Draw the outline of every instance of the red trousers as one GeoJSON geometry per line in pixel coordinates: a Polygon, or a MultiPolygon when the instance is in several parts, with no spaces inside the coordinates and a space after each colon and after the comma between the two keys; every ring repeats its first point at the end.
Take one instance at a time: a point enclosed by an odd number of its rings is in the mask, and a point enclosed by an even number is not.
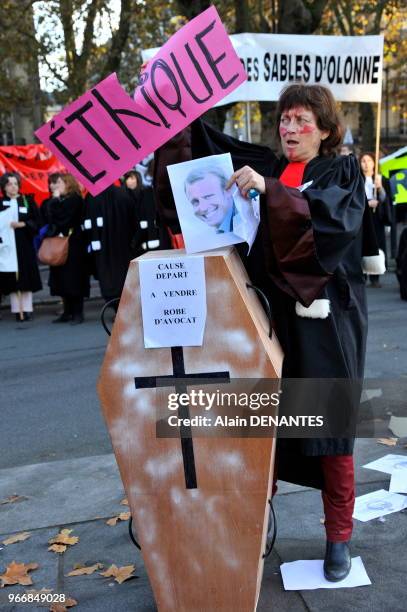
{"type": "Polygon", "coordinates": [[[355,496],[353,455],[339,455],[337,456],[320,456],[321,464],[324,477],[324,487],[322,491],[322,495],[325,517],[325,525],[327,540],[334,542],[341,542],[350,540],[352,534],[353,522],[352,517],[354,508],[355,496]]]}
{"type": "MultiPolygon", "coordinates": [[[[324,478],[324,487],[321,493],[324,507],[326,536],[328,541],[335,542],[341,542],[350,540],[352,533],[353,525],[353,521],[352,517],[354,508],[355,494],[354,487],[354,464],[352,455],[340,455],[336,456],[320,456],[322,470],[324,478]]],[[[272,496],[277,492],[277,471],[275,466],[272,496]]]]}

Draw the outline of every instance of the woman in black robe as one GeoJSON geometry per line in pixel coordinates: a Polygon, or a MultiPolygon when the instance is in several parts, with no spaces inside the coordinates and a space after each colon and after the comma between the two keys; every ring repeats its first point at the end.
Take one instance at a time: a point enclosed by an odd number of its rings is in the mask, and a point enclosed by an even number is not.
{"type": "MultiPolygon", "coordinates": [[[[359,159],[362,173],[364,177],[365,191],[369,207],[372,209],[373,224],[378,244],[386,260],[386,247],[385,226],[392,226],[392,209],[389,183],[385,178],[375,174],[375,161],[374,154],[367,152],[360,154],[359,159]]],[[[371,274],[369,277],[371,287],[376,288],[381,288],[380,276],[371,274]]]]}
{"type": "Polygon", "coordinates": [[[126,277],[130,261],[134,256],[132,249],[132,242],[137,229],[137,222],[136,209],[133,201],[129,194],[120,186],[112,185],[95,197],[88,193],[85,199],[84,217],[83,221],[90,262],[90,269],[99,282],[101,293],[106,302],[120,298],[126,277]]]}
{"type": "Polygon", "coordinates": [[[140,173],[132,169],[123,176],[123,186],[126,192],[133,200],[136,216],[137,228],[132,241],[132,246],[133,256],[137,257],[151,250],[155,250],[160,248],[160,233],[156,221],[156,209],[154,201],[154,195],[152,187],[143,185],[140,173]]]}
{"type": "Polygon", "coordinates": [[[31,196],[20,195],[21,179],[17,173],[6,173],[1,177],[0,182],[3,198],[0,202],[0,212],[10,209],[14,211],[15,220],[10,223],[14,229],[18,264],[18,273],[10,272],[0,272],[0,294],[10,294],[11,311],[15,314],[16,320],[27,321],[31,320],[33,311],[32,293],[42,289],[42,284],[39,272],[33,241],[39,227],[39,212],[35,203],[31,196]]]}
{"type": "Polygon", "coordinates": [[[55,174],[50,187],[51,197],[43,202],[41,209],[43,224],[49,224],[45,237],[52,237],[60,235],[69,236],[68,258],[65,264],[61,266],[50,266],[49,283],[51,295],[62,296],[64,309],[62,314],[53,321],[53,323],[64,323],[69,322],[73,325],[81,324],[84,320],[83,313],[83,306],[84,298],[89,296],[89,276],[86,263],[86,242],[81,226],[83,211],[83,201],[78,183],[71,174],[55,174]]]}
{"type": "MultiPolygon", "coordinates": [[[[367,330],[367,312],[364,272],[381,273],[382,268],[358,162],[353,155],[336,157],[335,148],[340,144],[342,130],[332,95],[326,88],[315,85],[291,85],[281,95],[277,112],[277,127],[284,155],[276,157],[268,148],[236,141],[197,121],[157,152],[156,194],[162,214],[175,235],[179,230],[166,175],[166,164],[230,151],[235,168],[240,168],[231,178],[245,196],[251,188],[261,193],[261,221],[259,231],[249,257],[244,259],[251,281],[266,293],[272,306],[274,326],[284,352],[283,377],[289,379],[342,379],[346,381],[343,400],[344,421],[348,420],[359,403],[364,368],[367,330]]],[[[324,571],[327,580],[340,581],[348,575],[351,565],[349,542],[351,537],[354,494],[353,437],[278,439],[276,462],[278,478],[321,489],[325,513],[326,545],[324,571]]],[[[294,395],[285,381],[280,410],[289,414],[294,395]]],[[[308,414],[307,407],[293,389],[298,414],[308,414]]],[[[323,408],[329,417],[334,417],[338,402],[323,408]]],[[[325,393],[325,385],[318,386],[325,393]]]]}

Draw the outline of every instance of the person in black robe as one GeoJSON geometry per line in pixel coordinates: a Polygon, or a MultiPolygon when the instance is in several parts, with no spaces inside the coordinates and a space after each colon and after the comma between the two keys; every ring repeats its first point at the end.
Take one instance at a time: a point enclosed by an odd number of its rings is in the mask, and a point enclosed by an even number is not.
{"type": "Polygon", "coordinates": [[[92,272],[99,282],[101,293],[106,302],[120,298],[130,262],[133,257],[132,244],[134,236],[138,229],[136,208],[133,200],[127,192],[121,187],[112,185],[95,197],[88,193],[85,199],[85,207],[83,224],[87,240],[92,272]]]}
{"type": "MultiPolygon", "coordinates": [[[[175,235],[179,234],[179,226],[166,171],[166,165],[212,154],[230,152],[236,172],[231,178],[245,196],[251,188],[261,193],[261,220],[259,231],[249,257],[242,256],[252,282],[264,291],[271,304],[274,327],[284,352],[283,379],[320,379],[345,379],[350,385],[345,389],[343,409],[347,418],[359,404],[366,350],[367,314],[364,273],[383,273],[383,260],[379,254],[358,162],[353,155],[336,157],[334,152],[341,139],[341,126],[332,95],[326,88],[315,85],[290,85],[281,95],[277,112],[277,126],[284,154],[278,158],[266,147],[247,144],[224,135],[198,120],[156,152],[156,194],[161,214],[175,235]]],[[[351,536],[354,495],[353,437],[280,439],[277,444],[276,467],[280,479],[321,489],[325,513],[326,547],[324,570],[327,580],[340,581],[348,575],[351,565],[349,542],[351,536]]],[[[280,412],[290,412],[290,406],[285,404],[283,391],[280,412]]],[[[306,403],[298,409],[297,414],[308,414],[306,403]]]]}
{"type": "Polygon", "coordinates": [[[399,283],[400,289],[400,298],[403,300],[407,300],[407,228],[404,228],[401,234],[396,259],[396,275],[399,283]]]}
{"type": "MultiPolygon", "coordinates": [[[[385,228],[387,226],[391,227],[393,223],[393,208],[391,202],[390,185],[386,178],[379,175],[375,175],[375,159],[373,153],[365,152],[360,155],[359,159],[362,173],[364,177],[365,189],[368,204],[372,211],[373,224],[379,248],[381,249],[387,261],[387,254],[385,228]]],[[[374,288],[381,288],[380,275],[369,275],[370,286],[374,288]]]]}
{"type": "Polygon", "coordinates": [[[123,187],[128,195],[133,199],[137,221],[137,229],[132,241],[132,248],[133,256],[137,257],[151,250],[156,250],[160,248],[160,232],[156,222],[156,208],[154,200],[154,193],[152,187],[143,185],[140,173],[132,169],[123,176],[123,187]]]}
{"type": "Polygon", "coordinates": [[[6,173],[1,177],[0,182],[3,198],[0,202],[0,212],[11,208],[14,212],[15,221],[10,224],[14,227],[18,266],[18,273],[10,272],[0,272],[0,294],[10,295],[11,312],[15,314],[16,320],[27,321],[31,320],[33,311],[32,293],[42,289],[42,284],[39,272],[33,241],[39,227],[39,212],[35,202],[31,196],[20,195],[21,179],[17,173],[6,173]]]}
{"type": "Polygon", "coordinates": [[[65,264],[60,266],[50,266],[49,280],[48,282],[51,295],[62,297],[64,309],[61,315],[54,319],[52,323],[65,323],[69,322],[73,325],[81,324],[84,320],[83,312],[84,298],[89,296],[89,276],[86,265],[86,241],[81,225],[83,210],[83,201],[78,183],[71,174],[61,174],[55,173],[50,179],[50,187],[51,197],[42,203],[41,210],[43,224],[49,224],[44,237],[52,237],[62,235],[69,236],[68,258],[65,264]]]}

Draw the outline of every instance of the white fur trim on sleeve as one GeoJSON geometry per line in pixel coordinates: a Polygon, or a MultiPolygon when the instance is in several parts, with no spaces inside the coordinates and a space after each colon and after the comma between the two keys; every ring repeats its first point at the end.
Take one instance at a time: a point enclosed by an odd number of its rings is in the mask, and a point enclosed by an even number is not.
{"type": "Polygon", "coordinates": [[[386,272],[384,252],[379,249],[379,254],[372,256],[367,256],[363,257],[362,262],[362,268],[364,273],[367,274],[380,275],[386,272]]]}
{"type": "Polygon", "coordinates": [[[298,316],[306,318],[320,319],[324,319],[328,317],[330,310],[330,301],[327,299],[315,299],[308,308],[304,306],[300,303],[296,301],[295,309],[298,316]]]}

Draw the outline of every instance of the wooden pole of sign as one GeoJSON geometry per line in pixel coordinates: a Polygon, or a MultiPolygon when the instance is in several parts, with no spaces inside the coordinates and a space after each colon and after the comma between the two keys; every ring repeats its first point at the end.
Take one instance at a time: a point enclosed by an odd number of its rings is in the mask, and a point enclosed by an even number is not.
{"type": "Polygon", "coordinates": [[[251,114],[250,101],[249,101],[245,103],[245,110],[246,130],[246,136],[247,142],[251,143],[252,142],[251,129],[251,114]]]}
{"type": "MultiPolygon", "coordinates": [[[[375,177],[379,172],[379,165],[380,145],[380,141],[381,119],[381,100],[380,100],[377,107],[376,130],[375,156],[375,167],[373,179],[375,182],[375,177]]],[[[374,186],[373,194],[375,199],[377,198],[377,188],[374,186]]],[[[375,213],[377,209],[373,209],[373,213],[375,213]]]]}
{"type": "Polygon", "coordinates": [[[378,174],[379,166],[379,159],[380,141],[381,119],[381,99],[378,103],[377,110],[376,132],[376,136],[375,159],[375,174],[378,174]]]}

